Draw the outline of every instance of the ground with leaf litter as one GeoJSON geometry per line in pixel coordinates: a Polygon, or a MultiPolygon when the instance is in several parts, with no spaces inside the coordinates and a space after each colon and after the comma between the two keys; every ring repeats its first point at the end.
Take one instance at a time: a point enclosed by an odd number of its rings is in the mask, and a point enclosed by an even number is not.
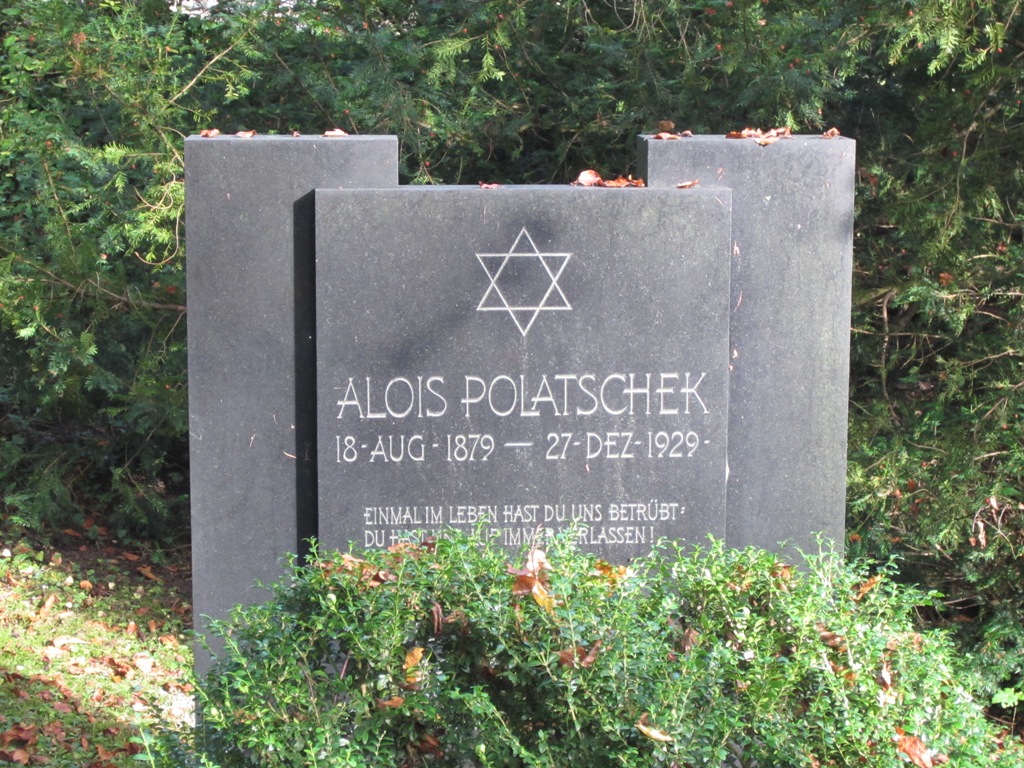
{"type": "Polygon", "coordinates": [[[7,521],[0,519],[0,764],[111,768],[139,764],[134,757],[145,750],[141,731],[156,726],[178,727],[193,722],[192,651],[186,633],[191,627],[190,574],[186,553],[155,553],[120,545],[102,526],[88,520],[81,530],[66,530],[46,544],[31,540],[7,521]]]}

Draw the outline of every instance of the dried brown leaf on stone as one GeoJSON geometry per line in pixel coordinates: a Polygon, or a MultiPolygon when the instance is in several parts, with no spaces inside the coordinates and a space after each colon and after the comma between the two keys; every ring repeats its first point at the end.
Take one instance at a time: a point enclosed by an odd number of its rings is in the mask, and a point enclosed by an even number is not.
{"type": "Polygon", "coordinates": [[[733,131],[726,134],[726,138],[733,139],[754,139],[759,145],[764,146],[774,143],[782,138],[789,138],[791,135],[791,129],[787,127],[782,127],[771,129],[767,131],[748,127],[738,131],[733,131]]]}
{"type": "Polygon", "coordinates": [[[342,129],[338,128],[334,128],[324,132],[323,137],[343,137],[350,135],[342,129]]]}
{"type": "Polygon", "coordinates": [[[828,139],[835,138],[840,136],[840,132],[838,128],[832,127],[825,131],[822,135],[823,138],[828,139]]]}
{"type": "Polygon", "coordinates": [[[681,182],[680,182],[675,185],[675,188],[680,189],[688,189],[696,187],[700,183],[698,178],[681,182]]]}
{"type": "Polygon", "coordinates": [[[573,185],[589,187],[594,186],[602,186],[604,183],[601,176],[595,171],[591,169],[588,169],[581,172],[573,185]]]}
{"type": "Polygon", "coordinates": [[[253,137],[258,133],[254,130],[244,130],[236,132],[235,136],[241,138],[251,138],[253,137]]]}
{"type": "Polygon", "coordinates": [[[603,186],[611,188],[638,187],[645,187],[645,182],[641,179],[633,179],[633,176],[625,177],[620,176],[615,179],[604,182],[603,186]]]}
{"type": "Polygon", "coordinates": [[[499,189],[503,185],[496,183],[487,183],[480,181],[482,182],[478,182],[478,188],[485,190],[499,189]]]}
{"type": "Polygon", "coordinates": [[[207,138],[215,137],[220,135],[221,131],[215,127],[210,129],[202,129],[199,134],[200,137],[207,138]]]}

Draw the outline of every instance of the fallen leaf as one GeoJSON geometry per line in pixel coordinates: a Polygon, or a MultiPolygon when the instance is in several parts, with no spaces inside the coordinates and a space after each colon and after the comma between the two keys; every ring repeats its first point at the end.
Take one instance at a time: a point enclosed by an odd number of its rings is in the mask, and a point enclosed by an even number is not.
{"type": "Polygon", "coordinates": [[[199,134],[203,138],[215,137],[221,134],[220,130],[216,128],[210,129],[202,129],[199,134]]]}
{"type": "Polygon", "coordinates": [[[397,695],[385,700],[378,698],[375,702],[379,708],[397,708],[403,706],[405,699],[402,697],[397,695]]]}
{"type": "Polygon", "coordinates": [[[342,129],[338,128],[335,128],[324,132],[323,137],[341,137],[350,135],[342,129]]]}
{"type": "Polygon", "coordinates": [[[859,602],[882,581],[882,576],[878,574],[871,577],[858,587],[856,594],[853,597],[854,601],[859,602]]]}
{"type": "Polygon", "coordinates": [[[598,653],[602,645],[602,640],[597,640],[580,663],[580,666],[584,668],[589,668],[595,663],[598,653]]]}
{"type": "Polygon", "coordinates": [[[696,645],[700,635],[694,628],[689,627],[683,632],[683,636],[680,642],[680,650],[685,654],[689,653],[696,645]]]}
{"type": "Polygon", "coordinates": [[[111,760],[115,757],[115,753],[108,750],[101,744],[96,744],[96,752],[100,759],[105,760],[111,760]]]}
{"type": "Polygon", "coordinates": [[[654,727],[648,725],[646,721],[647,717],[646,712],[634,726],[647,737],[657,742],[664,743],[668,743],[673,741],[672,737],[666,733],[654,727]]]}
{"type": "Polygon", "coordinates": [[[846,650],[845,639],[841,634],[829,631],[823,623],[818,622],[816,626],[819,632],[819,636],[822,642],[829,647],[840,650],[846,650]]]}
{"type": "Polygon", "coordinates": [[[425,734],[416,745],[417,748],[420,752],[433,755],[435,757],[444,757],[444,752],[441,748],[439,740],[431,734],[425,734]]]}
{"type": "Polygon", "coordinates": [[[292,137],[300,137],[301,135],[302,134],[298,131],[292,131],[291,134],[292,137]]]}
{"type": "Polygon", "coordinates": [[[839,128],[833,127],[824,132],[822,135],[823,138],[828,139],[839,137],[840,133],[839,128]]]}
{"type": "Polygon", "coordinates": [[[50,593],[46,598],[38,613],[39,616],[46,616],[56,603],[58,598],[56,593],[50,593]]]}
{"type": "Polygon", "coordinates": [[[152,566],[139,566],[137,570],[140,574],[146,578],[157,582],[158,583],[162,583],[162,579],[153,573],[152,566]]]}
{"type": "Polygon", "coordinates": [[[69,646],[76,645],[87,645],[88,641],[72,636],[57,636],[50,641],[50,643],[53,647],[67,650],[69,646]]]}
{"type": "Polygon", "coordinates": [[[572,184],[586,187],[603,185],[603,181],[601,177],[595,170],[588,169],[581,172],[576,181],[572,184]]]}
{"type": "Polygon", "coordinates": [[[733,139],[743,139],[750,138],[755,140],[759,145],[764,146],[774,143],[781,138],[789,138],[791,135],[791,129],[787,127],[781,127],[765,131],[748,127],[738,131],[733,131],[726,134],[726,138],[733,139]]]}
{"type": "Polygon", "coordinates": [[[674,186],[678,189],[687,189],[695,187],[699,184],[699,178],[690,180],[678,183],[674,186]]]}
{"type": "Polygon", "coordinates": [[[550,614],[554,613],[555,600],[538,580],[534,585],[531,593],[536,603],[550,614]]]}
{"type": "Polygon", "coordinates": [[[431,614],[433,622],[433,627],[435,636],[439,636],[443,630],[443,626],[445,622],[445,618],[442,606],[434,600],[431,607],[431,614]]]}
{"type": "Polygon", "coordinates": [[[140,559],[139,555],[128,552],[122,552],[121,557],[129,561],[134,562],[140,559]]]}
{"type": "Polygon", "coordinates": [[[947,756],[929,749],[919,737],[905,734],[898,734],[895,738],[897,751],[907,755],[912,763],[919,768],[932,768],[936,765],[944,764],[949,761],[947,756]]]}
{"type": "Polygon", "coordinates": [[[425,676],[424,670],[420,666],[422,662],[424,651],[423,647],[414,647],[407,652],[404,663],[403,668],[405,672],[406,682],[413,685],[418,685],[424,680],[425,676]]]}
{"type": "Polygon", "coordinates": [[[251,138],[255,136],[257,132],[254,130],[244,130],[236,132],[235,136],[241,138],[251,138]]]}
{"type": "Polygon", "coordinates": [[[633,179],[633,176],[625,177],[620,176],[613,180],[604,182],[603,186],[611,188],[639,187],[641,188],[646,186],[643,179],[633,179]]]}
{"type": "Polygon", "coordinates": [[[582,646],[577,645],[573,648],[560,651],[557,654],[558,662],[564,666],[576,667],[578,658],[584,655],[586,649],[582,646]]]}
{"type": "Polygon", "coordinates": [[[485,190],[489,190],[501,188],[501,184],[496,183],[492,183],[478,182],[479,188],[485,190]]]}

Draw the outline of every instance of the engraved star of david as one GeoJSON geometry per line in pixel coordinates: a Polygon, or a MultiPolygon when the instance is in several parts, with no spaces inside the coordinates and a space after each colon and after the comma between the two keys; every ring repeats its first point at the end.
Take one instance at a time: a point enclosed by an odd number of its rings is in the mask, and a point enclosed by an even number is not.
{"type": "Polygon", "coordinates": [[[490,283],[477,308],[478,311],[493,311],[508,312],[524,338],[527,334],[541,311],[560,311],[572,308],[557,282],[571,257],[572,253],[540,253],[524,226],[507,253],[476,253],[477,258],[487,273],[490,283]]]}

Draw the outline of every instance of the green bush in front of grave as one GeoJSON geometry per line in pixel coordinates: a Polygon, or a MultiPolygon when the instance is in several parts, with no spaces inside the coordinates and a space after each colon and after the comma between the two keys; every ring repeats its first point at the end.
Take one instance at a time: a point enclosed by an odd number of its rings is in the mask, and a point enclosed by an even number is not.
{"type": "Polygon", "coordinates": [[[999,741],[970,695],[971,677],[944,633],[917,629],[914,610],[936,598],[895,585],[888,569],[871,574],[862,565],[845,566],[828,554],[811,556],[797,568],[762,550],[729,551],[717,542],[693,552],[667,546],[625,568],[577,551],[570,532],[517,555],[474,537],[454,533],[422,544],[353,554],[320,553],[306,566],[294,566],[266,605],[241,609],[215,630],[227,647],[199,690],[203,721],[191,744],[174,744],[174,763],[211,766],[686,766],[893,766],[950,763],[959,766],[1019,765],[1023,752],[999,741]]]}

